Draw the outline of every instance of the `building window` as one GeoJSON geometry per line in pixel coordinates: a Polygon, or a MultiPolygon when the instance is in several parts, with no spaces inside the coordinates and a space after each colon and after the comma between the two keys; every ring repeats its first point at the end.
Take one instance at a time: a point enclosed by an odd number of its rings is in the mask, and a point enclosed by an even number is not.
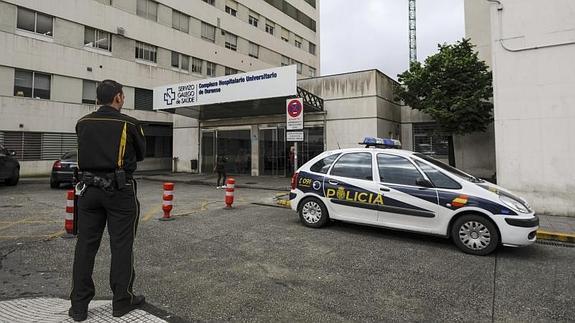
{"type": "Polygon", "coordinates": [[[54,17],[30,10],[24,8],[18,7],[17,20],[17,28],[23,30],[24,30],[36,33],[49,37],[53,37],[53,18],[54,17]]]}
{"type": "Polygon", "coordinates": [[[237,74],[238,72],[238,70],[233,68],[227,67],[225,67],[225,74],[226,76],[229,75],[237,74]]]}
{"type": "Polygon", "coordinates": [[[249,18],[249,24],[257,28],[258,27],[259,19],[254,16],[250,15],[249,18]]]}
{"type": "Polygon", "coordinates": [[[51,85],[51,75],[36,72],[20,70],[15,70],[14,91],[15,96],[27,97],[41,99],[50,99],[51,85]]]}
{"type": "Polygon", "coordinates": [[[281,28],[281,39],[286,42],[289,42],[289,30],[285,29],[286,28],[281,28]]]}
{"type": "Polygon", "coordinates": [[[448,138],[447,134],[441,132],[437,124],[431,123],[413,123],[413,135],[414,151],[433,157],[441,159],[448,159],[448,138]]]}
{"type": "Polygon", "coordinates": [[[194,57],[193,59],[192,57],[192,71],[193,73],[202,74],[203,62],[203,60],[199,59],[194,57]]]}
{"type": "Polygon", "coordinates": [[[97,104],[97,96],[96,91],[98,84],[97,82],[88,80],[83,80],[83,82],[82,103],[87,104],[93,104],[93,105],[97,104]]]}
{"type": "Polygon", "coordinates": [[[85,27],[85,33],[84,46],[89,47],[102,49],[108,51],[112,51],[112,37],[110,33],[100,30],[89,27],[85,27]]]}
{"type": "Polygon", "coordinates": [[[190,17],[187,15],[178,11],[174,10],[172,12],[172,27],[177,30],[181,31],[185,33],[189,33],[189,21],[190,17]]]}
{"type": "Polygon", "coordinates": [[[231,50],[236,51],[237,51],[237,36],[228,32],[226,32],[225,37],[225,47],[231,50]]]}
{"type": "Polygon", "coordinates": [[[295,7],[286,0],[264,0],[269,4],[276,8],[313,31],[316,32],[316,21],[311,18],[295,7]]]}
{"type": "Polygon", "coordinates": [[[294,43],[295,47],[300,48],[301,50],[302,45],[301,41],[295,40],[294,43]]]}
{"type": "Polygon", "coordinates": [[[153,111],[153,91],[147,89],[135,88],[135,95],[134,106],[136,110],[142,110],[153,111]]]}
{"type": "Polygon", "coordinates": [[[225,6],[225,12],[235,17],[236,15],[237,17],[237,10],[232,8],[228,6],[225,6]]]}
{"type": "Polygon", "coordinates": [[[281,60],[281,66],[286,66],[290,65],[290,58],[287,57],[282,55],[281,60]]]}
{"type": "Polygon", "coordinates": [[[135,54],[135,58],[147,61],[156,63],[157,61],[157,47],[152,45],[147,44],[142,42],[136,42],[135,54]]]}
{"type": "Polygon", "coordinates": [[[215,0],[204,0],[202,1],[213,6],[215,6],[215,0]]]}
{"type": "Polygon", "coordinates": [[[309,73],[310,77],[316,77],[316,69],[312,67],[309,67],[309,73]]]}
{"type": "Polygon", "coordinates": [[[105,5],[112,5],[112,0],[96,0],[99,2],[105,5]]]}
{"type": "Polygon", "coordinates": [[[316,45],[310,42],[309,43],[309,49],[308,49],[310,54],[315,55],[316,55],[316,45]]]}
{"type": "Polygon", "coordinates": [[[207,62],[206,65],[206,72],[207,76],[211,77],[215,77],[216,75],[216,64],[211,62],[207,62]]]}
{"type": "Polygon", "coordinates": [[[172,51],[171,66],[178,69],[185,71],[189,71],[189,56],[172,51]]]}
{"type": "Polygon", "coordinates": [[[158,3],[154,1],[150,0],[137,0],[137,15],[144,18],[154,21],[157,21],[157,17],[158,3]]]}
{"type": "Polygon", "coordinates": [[[303,66],[304,65],[300,62],[296,61],[293,62],[296,64],[297,68],[297,72],[298,74],[302,74],[303,66]]]}
{"type": "Polygon", "coordinates": [[[201,35],[202,38],[211,42],[215,42],[215,40],[216,28],[213,26],[209,24],[202,22],[202,26],[201,35]]]}
{"type": "Polygon", "coordinates": [[[259,58],[259,45],[250,42],[250,49],[249,56],[255,58],[259,58]]]}
{"type": "Polygon", "coordinates": [[[274,35],[275,24],[273,24],[273,22],[268,21],[268,23],[266,23],[266,29],[265,27],[266,32],[272,35],[274,35]]]}

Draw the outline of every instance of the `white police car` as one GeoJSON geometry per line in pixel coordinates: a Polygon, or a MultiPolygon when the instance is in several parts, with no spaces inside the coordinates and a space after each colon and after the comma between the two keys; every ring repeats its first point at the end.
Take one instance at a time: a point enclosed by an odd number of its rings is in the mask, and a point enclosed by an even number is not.
{"type": "Polygon", "coordinates": [[[481,180],[423,154],[397,149],[400,145],[397,140],[374,138],[365,138],[363,143],[366,147],[327,151],[317,156],[299,168],[293,177],[290,199],[292,209],[297,211],[304,225],[316,228],[324,226],[330,219],[450,237],[463,252],[479,255],[487,255],[496,249],[498,245],[513,246],[525,246],[535,243],[539,220],[526,201],[495,185],[481,180]]]}

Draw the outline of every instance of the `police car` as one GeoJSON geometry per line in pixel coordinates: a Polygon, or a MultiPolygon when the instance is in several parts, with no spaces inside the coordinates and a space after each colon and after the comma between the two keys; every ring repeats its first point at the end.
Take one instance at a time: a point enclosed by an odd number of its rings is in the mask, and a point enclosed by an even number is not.
{"type": "Polygon", "coordinates": [[[539,219],[526,201],[502,188],[482,180],[420,153],[398,149],[401,145],[396,139],[366,138],[361,144],[366,148],[352,148],[327,151],[317,156],[299,168],[292,178],[290,200],[292,209],[298,212],[302,223],[307,226],[317,228],[324,226],[331,220],[337,220],[448,237],[464,252],[479,255],[488,255],[500,245],[511,246],[525,246],[535,243],[539,219]]]}

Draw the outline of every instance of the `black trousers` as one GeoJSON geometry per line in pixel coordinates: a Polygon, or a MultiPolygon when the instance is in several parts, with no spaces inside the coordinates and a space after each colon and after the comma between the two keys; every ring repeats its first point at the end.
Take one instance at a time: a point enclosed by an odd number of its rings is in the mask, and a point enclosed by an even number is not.
{"type": "Polygon", "coordinates": [[[226,172],[224,171],[217,171],[218,175],[217,184],[217,186],[220,186],[220,181],[222,178],[223,176],[222,186],[226,185],[226,172]]]}
{"type": "Polygon", "coordinates": [[[120,309],[130,304],[134,296],[132,289],[135,276],[133,257],[133,244],[137,229],[139,217],[139,203],[137,199],[137,188],[135,180],[129,180],[125,188],[111,192],[106,192],[99,188],[93,187],[88,187],[83,195],[78,200],[78,231],[73,268],[73,285],[70,297],[73,309],[80,311],[86,310],[95,293],[95,287],[92,278],[95,258],[99,248],[103,232],[107,224],[110,241],[111,255],[110,286],[113,292],[113,309],[120,309]]]}

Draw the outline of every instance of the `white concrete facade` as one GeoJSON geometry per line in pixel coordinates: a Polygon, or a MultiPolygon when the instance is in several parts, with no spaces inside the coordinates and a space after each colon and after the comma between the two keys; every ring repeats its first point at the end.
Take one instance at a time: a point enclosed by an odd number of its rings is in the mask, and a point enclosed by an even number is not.
{"type": "Polygon", "coordinates": [[[478,46],[480,56],[490,57],[494,83],[495,125],[495,141],[498,184],[515,191],[529,200],[538,213],[575,216],[575,173],[572,169],[575,161],[575,64],[575,2],[568,0],[541,1],[529,0],[514,0],[488,1],[466,0],[466,31],[478,46]]]}
{"type": "MultiPolygon", "coordinates": [[[[136,89],[149,90],[160,85],[208,77],[208,63],[216,64],[214,76],[223,76],[226,72],[259,70],[284,64],[296,64],[301,66],[300,77],[308,77],[320,73],[319,1],[285,0],[315,22],[316,30],[311,29],[263,0],[215,0],[212,5],[200,0],[157,0],[156,20],[145,18],[138,14],[138,0],[0,0],[0,42],[3,46],[3,53],[0,58],[0,131],[74,133],[75,122],[82,116],[95,110],[95,105],[82,103],[84,81],[100,81],[104,79],[114,79],[125,85],[126,103],[123,112],[148,123],[174,125],[174,134],[185,132],[185,136],[173,136],[174,156],[178,147],[192,143],[197,134],[197,121],[164,112],[156,112],[139,109],[136,103],[136,89]],[[15,71],[30,71],[50,75],[50,96],[48,100],[15,96],[15,71]],[[50,35],[44,35],[18,27],[18,12],[24,9],[52,17],[52,31],[50,35]],[[112,47],[110,51],[85,46],[85,30],[93,28],[110,34],[112,47]],[[156,62],[137,60],[135,53],[137,41],[156,46],[156,62]],[[172,52],[189,56],[189,72],[172,66],[172,52]],[[187,33],[174,28],[175,11],[185,16],[187,33]],[[214,42],[202,38],[202,27],[205,23],[215,27],[214,42]],[[225,35],[230,32],[237,36],[236,50],[228,48],[225,35]],[[192,58],[201,61],[201,69],[192,72],[192,58]],[[226,12],[226,6],[235,8],[236,16],[226,12]],[[250,16],[258,18],[257,27],[250,23],[250,16]],[[193,127],[179,129],[181,125],[196,125],[195,131],[193,127]],[[273,34],[266,30],[266,25],[273,26],[273,34]],[[257,53],[253,52],[253,44],[257,45],[257,53]]],[[[22,162],[21,176],[49,174],[51,162],[30,160],[22,162]]],[[[170,157],[159,160],[151,158],[139,167],[145,169],[170,168],[171,161],[170,157]]]]}

